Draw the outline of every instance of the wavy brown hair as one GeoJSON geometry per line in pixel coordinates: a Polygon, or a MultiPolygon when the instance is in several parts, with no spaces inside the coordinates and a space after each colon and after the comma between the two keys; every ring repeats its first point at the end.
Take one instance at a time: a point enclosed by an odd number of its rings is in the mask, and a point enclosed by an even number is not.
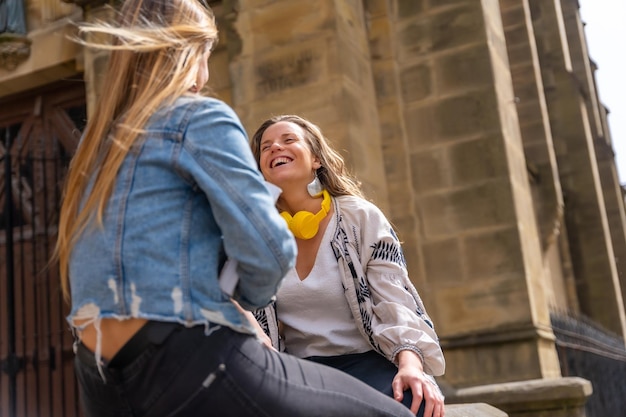
{"type": "Polygon", "coordinates": [[[103,88],[75,155],[70,163],[63,196],[55,254],[59,264],[63,292],[68,298],[68,266],[71,253],[77,238],[92,220],[101,225],[104,210],[114,187],[117,174],[125,157],[141,135],[145,124],[158,108],[172,103],[191,88],[196,81],[198,65],[217,42],[217,29],[212,11],[197,0],[125,0],[115,24],[105,23],[85,24],[79,25],[79,33],[84,36],[76,41],[87,47],[110,51],[109,65],[103,80],[103,88]],[[85,40],[84,35],[92,35],[90,40],[85,40]],[[90,180],[90,191],[86,194],[90,180]]]}
{"type": "Polygon", "coordinates": [[[280,122],[291,122],[301,127],[305,134],[305,140],[310,150],[320,161],[321,167],[317,169],[317,175],[322,185],[332,196],[351,195],[363,197],[361,188],[361,184],[351,172],[347,168],[343,157],[331,146],[330,142],[323,134],[320,128],[313,123],[297,115],[279,115],[270,118],[263,122],[254,134],[250,141],[251,149],[258,165],[260,161],[260,148],[262,136],[267,129],[274,124],[280,122]]]}

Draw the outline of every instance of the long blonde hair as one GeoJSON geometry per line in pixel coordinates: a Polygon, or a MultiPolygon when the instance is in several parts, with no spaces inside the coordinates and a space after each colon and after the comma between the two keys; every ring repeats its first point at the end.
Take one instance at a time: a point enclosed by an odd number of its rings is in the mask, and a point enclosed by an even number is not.
{"type": "Polygon", "coordinates": [[[320,159],[321,166],[317,171],[317,175],[324,188],[333,196],[348,195],[363,197],[361,188],[361,184],[351,172],[347,169],[343,157],[331,146],[329,141],[323,134],[320,128],[313,123],[297,115],[278,115],[264,121],[253,135],[250,141],[251,149],[258,165],[260,161],[260,146],[262,137],[267,128],[276,123],[281,122],[291,122],[301,127],[305,134],[305,139],[313,155],[320,159]]]}
{"type": "Polygon", "coordinates": [[[68,272],[69,258],[77,238],[94,218],[101,225],[105,207],[114,187],[117,174],[127,154],[141,135],[143,128],[153,113],[161,106],[170,104],[190,89],[196,81],[198,65],[217,42],[217,29],[214,16],[210,9],[196,0],[125,0],[116,24],[102,23],[84,24],[79,27],[79,34],[111,35],[113,43],[79,40],[85,46],[111,51],[108,65],[98,103],[88,122],[79,146],[69,166],[61,209],[55,255],[59,262],[62,291],[69,298],[68,272]],[[89,195],[85,195],[90,180],[95,177],[89,195]]]}

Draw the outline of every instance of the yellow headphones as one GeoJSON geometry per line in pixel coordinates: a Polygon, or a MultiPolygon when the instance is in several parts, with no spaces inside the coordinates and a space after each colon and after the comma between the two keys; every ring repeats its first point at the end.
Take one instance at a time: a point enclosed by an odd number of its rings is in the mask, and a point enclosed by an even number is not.
{"type": "Polygon", "coordinates": [[[329,211],[331,202],[329,193],[324,188],[323,193],[323,199],[320,210],[315,214],[305,210],[297,212],[293,217],[286,211],[281,212],[281,216],[285,219],[289,228],[296,238],[307,240],[313,238],[318,232],[320,222],[323,220],[329,211]]]}

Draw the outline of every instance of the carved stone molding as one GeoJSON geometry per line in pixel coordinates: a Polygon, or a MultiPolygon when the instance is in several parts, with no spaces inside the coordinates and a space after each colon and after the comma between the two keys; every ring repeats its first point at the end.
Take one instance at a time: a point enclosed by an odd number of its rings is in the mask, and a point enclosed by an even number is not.
{"type": "Polygon", "coordinates": [[[0,34],[0,68],[11,71],[23,62],[29,58],[31,51],[30,47],[31,41],[27,38],[25,36],[7,33],[0,34]]]}

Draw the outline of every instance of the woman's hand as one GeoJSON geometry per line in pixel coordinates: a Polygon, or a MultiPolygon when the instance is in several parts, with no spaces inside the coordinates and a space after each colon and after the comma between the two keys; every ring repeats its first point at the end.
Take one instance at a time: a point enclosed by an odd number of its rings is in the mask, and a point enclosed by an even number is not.
{"type": "Polygon", "coordinates": [[[444,399],[443,395],[437,386],[432,383],[426,376],[423,370],[423,365],[421,359],[415,352],[408,350],[403,350],[397,354],[398,366],[398,372],[394,378],[392,384],[394,398],[398,401],[402,401],[404,396],[403,391],[411,389],[413,398],[410,409],[416,415],[418,411],[423,398],[425,402],[424,417],[444,417],[444,399]]]}
{"type": "Polygon", "coordinates": [[[239,311],[245,315],[254,328],[256,332],[257,336],[265,346],[271,349],[276,350],[272,345],[271,339],[265,333],[257,321],[253,313],[244,309],[240,306],[238,302],[231,298],[232,303],[238,308],[239,311]]]}

